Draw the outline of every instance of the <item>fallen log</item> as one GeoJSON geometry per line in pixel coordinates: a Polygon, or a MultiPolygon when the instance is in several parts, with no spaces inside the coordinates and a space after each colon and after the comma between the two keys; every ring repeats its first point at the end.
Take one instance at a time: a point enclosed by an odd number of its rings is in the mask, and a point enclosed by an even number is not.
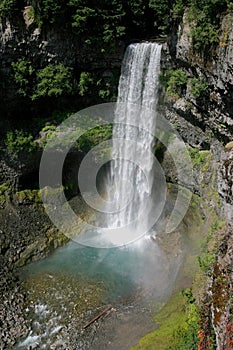
{"type": "Polygon", "coordinates": [[[106,308],[100,313],[96,316],[90,321],[83,326],[83,329],[86,329],[87,328],[93,323],[101,317],[105,315],[112,307],[112,305],[110,305],[106,308]]]}

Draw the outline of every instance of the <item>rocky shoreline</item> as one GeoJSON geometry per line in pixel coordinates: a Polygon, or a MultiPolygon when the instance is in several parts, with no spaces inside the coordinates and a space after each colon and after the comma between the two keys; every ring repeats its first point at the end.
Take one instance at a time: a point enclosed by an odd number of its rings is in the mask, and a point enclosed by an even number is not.
{"type": "Polygon", "coordinates": [[[29,203],[25,205],[12,203],[7,199],[0,211],[0,220],[1,224],[0,241],[1,253],[0,257],[1,261],[0,278],[0,322],[1,326],[0,349],[11,349],[18,338],[26,336],[27,330],[27,321],[25,313],[25,308],[26,294],[17,276],[17,269],[25,264],[45,257],[60,245],[65,243],[67,239],[51,226],[51,224],[44,212],[41,204],[29,203]]]}

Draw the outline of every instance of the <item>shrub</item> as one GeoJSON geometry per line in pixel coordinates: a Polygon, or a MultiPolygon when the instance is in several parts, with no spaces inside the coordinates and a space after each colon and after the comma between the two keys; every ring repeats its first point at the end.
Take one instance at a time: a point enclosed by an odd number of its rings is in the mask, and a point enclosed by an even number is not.
{"type": "Polygon", "coordinates": [[[222,12],[226,11],[227,7],[228,0],[192,0],[190,4],[190,8],[189,15],[190,21],[195,23],[195,25],[191,31],[191,35],[193,39],[193,46],[196,51],[209,49],[211,46],[215,46],[219,41],[219,29],[220,17],[222,12]]]}
{"type": "Polygon", "coordinates": [[[46,126],[42,128],[42,132],[53,131],[57,130],[56,129],[56,126],[54,125],[46,125],[46,126]]]}
{"type": "Polygon", "coordinates": [[[216,260],[216,258],[215,254],[210,253],[206,253],[201,256],[198,257],[198,261],[200,268],[205,274],[210,275],[212,270],[213,265],[216,260]]]}
{"type": "Polygon", "coordinates": [[[203,96],[203,97],[207,95],[208,95],[208,90],[209,92],[208,85],[205,79],[201,78],[191,78],[190,81],[191,89],[191,93],[195,98],[199,98],[203,96]]]}
{"type": "Polygon", "coordinates": [[[20,130],[15,130],[14,132],[12,131],[8,132],[6,136],[5,143],[7,150],[13,153],[18,153],[23,151],[27,152],[31,152],[35,149],[36,145],[34,141],[33,140],[33,136],[31,135],[26,134],[24,131],[20,130]]]}
{"type": "Polygon", "coordinates": [[[30,95],[32,82],[33,76],[35,71],[30,61],[27,60],[22,58],[17,61],[12,63],[12,67],[14,72],[14,79],[16,83],[18,86],[18,93],[25,97],[26,97],[30,95]]]}
{"type": "Polygon", "coordinates": [[[12,17],[14,13],[17,8],[17,0],[0,0],[0,17],[4,17],[4,18],[8,17],[12,17]]]}
{"type": "Polygon", "coordinates": [[[193,46],[196,51],[202,50],[203,48],[208,47],[212,44],[217,44],[219,40],[219,35],[218,26],[207,22],[202,22],[204,23],[199,23],[196,27],[192,28],[191,33],[193,40],[193,46]]]}
{"type": "Polygon", "coordinates": [[[172,70],[174,69],[167,69],[160,77],[160,81],[165,88],[168,95],[176,94],[177,96],[181,95],[187,83],[187,77],[186,72],[181,69],[172,70]]]}
{"type": "Polygon", "coordinates": [[[112,134],[112,125],[108,124],[106,125],[101,125],[92,129],[89,130],[79,138],[77,142],[77,146],[80,150],[84,152],[88,152],[91,149],[96,146],[100,143],[106,140],[110,139],[110,138],[112,134]]]}
{"type": "Polygon", "coordinates": [[[49,64],[49,65],[42,69],[37,72],[37,81],[34,92],[32,96],[32,101],[42,97],[57,97],[67,93],[71,93],[73,88],[72,83],[72,70],[70,67],[66,67],[62,64],[56,65],[49,64]]]}
{"type": "Polygon", "coordinates": [[[32,0],[32,3],[34,11],[34,18],[37,24],[37,25],[42,26],[42,24],[50,23],[54,23],[58,20],[65,19],[62,15],[62,8],[63,2],[59,0],[32,0]]]}
{"type": "MultiPolygon", "coordinates": [[[[196,167],[205,164],[205,166],[208,162],[208,158],[210,155],[210,151],[206,150],[200,150],[199,148],[195,148],[189,147],[188,149],[190,157],[191,158],[193,167],[196,167]]],[[[202,169],[203,171],[203,168],[202,169]]]]}
{"type": "Polygon", "coordinates": [[[82,72],[80,75],[80,77],[78,85],[79,94],[82,96],[86,95],[90,90],[91,87],[93,83],[93,78],[91,74],[92,73],[86,72],[82,72]]]}

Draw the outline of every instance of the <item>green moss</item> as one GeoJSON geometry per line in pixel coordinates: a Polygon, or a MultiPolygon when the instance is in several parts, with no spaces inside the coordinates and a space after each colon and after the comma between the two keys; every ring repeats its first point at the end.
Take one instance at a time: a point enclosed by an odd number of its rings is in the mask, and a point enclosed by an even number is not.
{"type": "Polygon", "coordinates": [[[12,188],[12,187],[9,182],[5,182],[5,183],[0,184],[0,195],[5,195],[3,194],[7,193],[11,192],[12,188]]]}
{"type": "Polygon", "coordinates": [[[200,166],[198,165],[203,165],[202,169],[200,170],[206,171],[209,169],[209,165],[208,160],[212,160],[212,155],[211,151],[205,150],[200,150],[199,148],[195,148],[189,147],[188,149],[190,157],[192,161],[193,167],[200,166]]]}
{"type": "Polygon", "coordinates": [[[2,195],[0,195],[0,205],[3,205],[6,201],[6,196],[2,195]]]}
{"type": "Polygon", "coordinates": [[[53,131],[57,130],[56,129],[56,126],[54,125],[47,125],[42,128],[42,132],[53,131]]]}
{"type": "Polygon", "coordinates": [[[179,292],[173,295],[169,302],[164,306],[156,316],[155,320],[160,326],[158,329],[142,338],[137,346],[132,347],[131,350],[170,350],[168,349],[177,350],[185,349],[189,350],[196,349],[197,345],[197,327],[198,314],[197,309],[193,302],[187,301],[187,298],[184,293],[179,292]]]}
{"type": "Polygon", "coordinates": [[[39,190],[31,190],[27,189],[25,190],[16,192],[13,196],[13,198],[15,202],[20,204],[25,203],[40,203],[42,202],[41,195],[41,191],[39,190]]]}
{"type": "Polygon", "coordinates": [[[207,160],[205,164],[201,169],[202,172],[207,172],[209,170],[210,166],[209,162],[207,160]]]}
{"type": "Polygon", "coordinates": [[[13,190],[13,186],[9,183],[11,182],[6,182],[1,184],[0,185],[0,205],[3,206],[6,202],[10,201],[11,194],[13,190]]]}

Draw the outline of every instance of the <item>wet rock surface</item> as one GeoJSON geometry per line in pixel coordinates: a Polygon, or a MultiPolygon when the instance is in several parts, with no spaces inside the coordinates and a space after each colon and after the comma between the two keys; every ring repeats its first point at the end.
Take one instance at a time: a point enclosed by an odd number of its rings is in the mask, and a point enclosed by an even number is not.
{"type": "Polygon", "coordinates": [[[25,305],[26,295],[15,275],[8,266],[3,256],[0,256],[1,269],[0,270],[0,326],[1,330],[0,343],[0,349],[12,349],[12,347],[16,342],[18,338],[26,336],[27,332],[27,322],[25,318],[25,311],[24,313],[25,305]]]}
{"type": "Polygon", "coordinates": [[[57,274],[48,275],[44,275],[34,277],[33,275],[23,283],[23,287],[26,292],[24,296],[23,309],[26,316],[27,322],[21,318],[24,323],[23,331],[17,333],[18,342],[14,349],[18,348],[23,350],[36,349],[67,349],[71,350],[80,349],[113,349],[127,349],[138,341],[146,332],[154,330],[156,326],[151,316],[151,309],[148,303],[146,305],[142,291],[112,304],[103,303],[104,286],[91,284],[80,280],[74,279],[70,276],[57,274]],[[96,316],[100,315],[104,311],[103,315],[95,320],[96,316]]]}
{"type": "Polygon", "coordinates": [[[66,238],[53,228],[50,222],[39,204],[17,205],[7,200],[5,204],[0,210],[0,220],[1,224],[0,237],[0,245],[1,249],[0,262],[0,322],[1,326],[0,349],[11,349],[18,339],[27,334],[27,321],[25,318],[25,309],[26,293],[19,281],[16,275],[16,268],[32,261],[40,259],[46,256],[57,247],[65,242],[66,238]]]}
{"type": "Polygon", "coordinates": [[[223,201],[223,209],[228,222],[233,228],[233,209],[232,211],[233,205],[233,150],[225,148],[222,152],[221,157],[221,163],[219,169],[219,181],[218,183],[220,196],[222,197],[223,201]]]}
{"type": "Polygon", "coordinates": [[[216,340],[217,350],[226,349],[231,349],[233,346],[233,322],[232,318],[233,310],[232,304],[233,284],[233,273],[232,269],[233,263],[233,231],[231,228],[226,234],[219,248],[218,253],[218,259],[214,267],[211,290],[211,306],[213,327],[216,335],[216,340]]]}

